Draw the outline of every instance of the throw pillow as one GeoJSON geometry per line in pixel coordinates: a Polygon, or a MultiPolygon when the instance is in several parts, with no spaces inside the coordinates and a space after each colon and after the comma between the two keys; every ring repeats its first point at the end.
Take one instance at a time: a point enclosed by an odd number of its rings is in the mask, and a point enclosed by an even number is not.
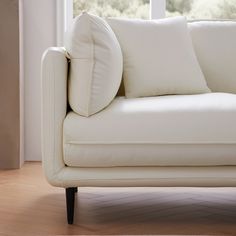
{"type": "Polygon", "coordinates": [[[157,20],[145,20],[108,18],[107,21],[115,33],[120,44],[123,53],[124,69],[124,81],[126,97],[130,98],[171,94],[193,94],[210,92],[196,57],[193,47],[190,35],[188,31],[187,22],[185,17],[176,17],[157,20]]]}
{"type": "Polygon", "coordinates": [[[67,33],[65,46],[71,60],[68,88],[69,103],[72,109],[79,114],[87,117],[105,108],[114,98],[119,88],[122,76],[123,66],[123,60],[120,46],[114,33],[105,20],[97,16],[85,12],[79,16],[76,17],[67,33]]]}

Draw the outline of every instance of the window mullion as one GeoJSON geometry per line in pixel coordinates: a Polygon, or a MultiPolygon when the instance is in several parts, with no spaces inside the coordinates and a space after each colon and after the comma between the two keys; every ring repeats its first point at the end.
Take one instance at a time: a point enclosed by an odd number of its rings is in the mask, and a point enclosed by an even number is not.
{"type": "Polygon", "coordinates": [[[63,46],[64,44],[64,37],[65,33],[73,18],[73,0],[57,0],[57,10],[56,8],[57,14],[57,29],[56,27],[57,46],[63,46]]]}
{"type": "Polygon", "coordinates": [[[163,18],[165,17],[166,7],[166,0],[150,0],[150,19],[158,19],[163,18]]]}

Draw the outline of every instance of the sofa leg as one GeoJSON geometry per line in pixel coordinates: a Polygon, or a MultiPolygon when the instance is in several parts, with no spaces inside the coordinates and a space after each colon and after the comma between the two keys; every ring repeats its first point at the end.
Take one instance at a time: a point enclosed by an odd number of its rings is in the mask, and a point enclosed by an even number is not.
{"type": "Polygon", "coordinates": [[[66,198],[67,214],[67,218],[68,224],[73,224],[74,212],[74,208],[75,194],[77,191],[77,187],[73,187],[69,188],[66,188],[66,198]]]}

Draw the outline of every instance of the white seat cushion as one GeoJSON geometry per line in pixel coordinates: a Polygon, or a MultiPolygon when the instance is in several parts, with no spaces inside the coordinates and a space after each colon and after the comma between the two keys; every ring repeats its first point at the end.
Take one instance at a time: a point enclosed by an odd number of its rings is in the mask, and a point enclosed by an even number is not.
{"type": "Polygon", "coordinates": [[[97,114],[88,118],[80,116],[73,112],[69,113],[64,122],[64,160],[67,165],[72,166],[119,166],[154,165],[193,165],[224,164],[236,164],[236,156],[235,152],[236,142],[236,95],[223,93],[208,93],[210,94],[188,95],[178,95],[129,99],[123,97],[119,97],[114,100],[109,107],[97,114]],[[223,157],[221,152],[212,148],[210,158],[207,157],[208,150],[205,157],[204,152],[196,148],[196,144],[208,145],[208,147],[215,144],[230,145],[235,148],[229,152],[230,161],[227,163],[227,151],[223,157]],[[166,150],[158,149],[162,145],[177,145],[166,154],[166,150]],[[189,151],[184,148],[177,149],[182,145],[189,145],[189,151]],[[213,158],[218,155],[219,160],[213,158]],[[198,161],[198,153],[201,157],[198,161]],[[168,156],[164,160],[163,156],[168,156]]]}

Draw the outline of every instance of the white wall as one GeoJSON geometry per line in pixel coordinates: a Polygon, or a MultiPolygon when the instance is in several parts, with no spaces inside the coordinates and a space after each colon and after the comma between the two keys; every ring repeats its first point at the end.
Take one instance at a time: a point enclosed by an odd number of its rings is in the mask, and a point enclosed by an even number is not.
{"type": "Polygon", "coordinates": [[[41,98],[40,83],[40,70],[41,56],[45,49],[51,46],[56,46],[56,0],[23,0],[23,33],[24,43],[23,47],[24,53],[24,132],[25,138],[24,142],[25,160],[41,160],[41,111],[41,106],[40,102],[41,98]]]}

